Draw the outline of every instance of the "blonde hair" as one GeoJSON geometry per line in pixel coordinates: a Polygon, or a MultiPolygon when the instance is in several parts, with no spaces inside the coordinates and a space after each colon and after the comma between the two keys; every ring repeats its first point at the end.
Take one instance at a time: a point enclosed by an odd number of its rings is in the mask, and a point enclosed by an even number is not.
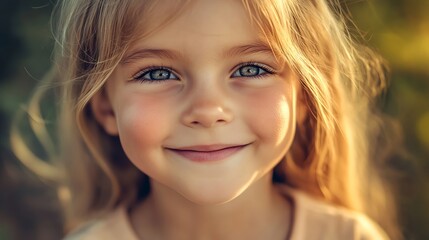
{"type": "MultiPolygon", "coordinates": [[[[275,169],[274,179],[305,191],[332,203],[366,214],[380,224],[392,238],[399,239],[400,235],[396,224],[394,207],[387,189],[375,170],[370,147],[375,141],[373,129],[380,120],[374,108],[374,98],[386,87],[385,69],[381,59],[370,50],[354,41],[346,26],[346,15],[342,13],[338,2],[325,0],[242,0],[253,24],[260,29],[261,36],[270,46],[277,57],[288,64],[300,77],[303,98],[308,106],[308,114],[303,123],[299,125],[292,148],[282,162],[275,169]]],[[[61,159],[61,168],[64,172],[53,174],[49,166],[27,159],[37,159],[25,146],[17,134],[12,134],[12,144],[26,165],[34,168],[39,174],[61,181],[63,199],[67,197],[67,191],[71,193],[68,203],[70,219],[87,219],[109,211],[119,204],[132,205],[150,191],[147,177],[132,165],[123,152],[118,139],[105,133],[95,120],[88,103],[96,92],[102,90],[104,84],[138,35],[147,34],[156,29],[146,29],[142,32],[137,32],[156,5],[156,1],[131,0],[127,1],[75,0],[62,2],[57,6],[60,13],[57,33],[54,66],[45,84],[59,87],[59,108],[57,132],[59,141],[58,154],[51,150],[52,159],[61,159]]],[[[41,118],[38,104],[44,94],[40,87],[30,104],[29,113],[35,120],[41,118]]],[[[165,18],[164,25],[181,12],[189,1],[175,1],[174,12],[165,18]]],[[[33,128],[43,143],[50,138],[42,126],[33,123],[33,128]]]]}

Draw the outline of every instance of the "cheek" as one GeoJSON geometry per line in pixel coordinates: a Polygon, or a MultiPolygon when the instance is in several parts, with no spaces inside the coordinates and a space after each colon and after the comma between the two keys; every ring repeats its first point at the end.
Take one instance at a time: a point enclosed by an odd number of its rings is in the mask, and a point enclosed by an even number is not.
{"type": "Polygon", "coordinates": [[[131,159],[133,156],[140,155],[143,151],[141,150],[152,148],[161,145],[163,140],[167,137],[169,130],[171,126],[170,122],[172,118],[171,113],[171,109],[168,103],[155,98],[135,96],[128,96],[116,106],[117,111],[115,111],[120,138],[124,149],[131,159]]]}
{"type": "Polygon", "coordinates": [[[246,114],[249,125],[252,129],[252,132],[256,133],[260,139],[266,142],[270,142],[271,144],[278,145],[284,142],[289,142],[293,136],[294,132],[294,110],[292,89],[285,91],[285,88],[278,88],[274,89],[268,89],[268,90],[255,93],[247,99],[245,104],[249,107],[246,108],[246,114]]]}

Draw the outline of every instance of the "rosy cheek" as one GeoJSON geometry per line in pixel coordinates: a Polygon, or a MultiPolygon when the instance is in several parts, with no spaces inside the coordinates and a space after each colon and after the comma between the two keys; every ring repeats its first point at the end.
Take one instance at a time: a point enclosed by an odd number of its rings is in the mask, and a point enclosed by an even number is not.
{"type": "Polygon", "coordinates": [[[142,152],[141,150],[158,145],[167,137],[170,126],[169,121],[171,121],[171,108],[167,103],[155,98],[145,97],[140,96],[136,97],[128,96],[118,106],[116,114],[119,131],[119,135],[125,151],[130,155],[138,154],[142,152]]]}
{"type": "Polygon", "coordinates": [[[254,133],[258,134],[259,138],[277,145],[279,144],[287,138],[290,138],[293,134],[293,130],[290,123],[292,116],[292,103],[291,94],[286,94],[280,89],[275,89],[274,88],[256,92],[246,98],[246,102],[245,105],[248,106],[245,111],[245,115],[254,133]]]}

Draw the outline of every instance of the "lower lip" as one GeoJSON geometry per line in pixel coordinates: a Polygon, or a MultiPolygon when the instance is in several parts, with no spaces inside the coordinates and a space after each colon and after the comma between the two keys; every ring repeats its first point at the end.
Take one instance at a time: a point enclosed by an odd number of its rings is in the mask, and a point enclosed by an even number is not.
{"type": "Polygon", "coordinates": [[[171,149],[170,150],[179,155],[189,160],[196,162],[210,162],[219,161],[227,158],[239,151],[245,147],[245,145],[242,146],[232,147],[214,151],[209,151],[205,152],[201,151],[181,150],[171,149]]]}

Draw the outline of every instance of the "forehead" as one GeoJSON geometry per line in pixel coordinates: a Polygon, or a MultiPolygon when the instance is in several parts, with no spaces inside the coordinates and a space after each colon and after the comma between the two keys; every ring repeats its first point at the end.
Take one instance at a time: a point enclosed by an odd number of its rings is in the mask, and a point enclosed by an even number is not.
{"type": "Polygon", "coordinates": [[[151,10],[138,26],[138,30],[139,34],[135,45],[144,45],[149,48],[154,47],[166,47],[172,44],[183,48],[203,46],[212,43],[233,44],[238,45],[246,43],[250,41],[262,41],[256,28],[251,23],[248,13],[240,0],[207,0],[177,1],[182,3],[171,5],[172,1],[166,0],[158,0],[153,6],[151,10]]]}

